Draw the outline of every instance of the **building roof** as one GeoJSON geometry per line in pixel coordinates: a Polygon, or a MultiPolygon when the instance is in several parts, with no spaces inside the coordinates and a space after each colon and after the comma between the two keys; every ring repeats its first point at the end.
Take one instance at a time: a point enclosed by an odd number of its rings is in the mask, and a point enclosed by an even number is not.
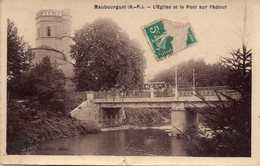
{"type": "Polygon", "coordinates": [[[55,51],[60,53],[63,54],[63,53],[58,50],[46,45],[41,45],[39,46],[31,49],[34,50],[46,50],[55,51]]]}
{"type": "Polygon", "coordinates": [[[62,54],[63,61],[64,59],[66,62],[67,58],[66,60],[66,55],[62,52],[49,46],[45,45],[40,45],[40,46],[30,49],[33,50],[43,50],[52,51],[62,54]]]}

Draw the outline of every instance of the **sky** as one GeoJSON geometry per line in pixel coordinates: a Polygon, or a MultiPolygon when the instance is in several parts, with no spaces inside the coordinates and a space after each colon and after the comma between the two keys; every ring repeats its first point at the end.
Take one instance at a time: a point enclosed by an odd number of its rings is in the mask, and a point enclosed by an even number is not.
{"type": "Polygon", "coordinates": [[[19,35],[23,35],[25,41],[29,42],[32,47],[35,47],[36,30],[35,17],[37,11],[44,9],[62,9],[66,8],[70,9],[72,17],[72,34],[77,30],[81,28],[84,24],[92,22],[98,18],[112,18],[122,29],[126,31],[130,38],[138,41],[145,53],[144,54],[147,60],[147,67],[145,71],[145,79],[151,79],[159,70],[167,69],[176,64],[191,59],[199,59],[203,58],[206,62],[211,63],[218,62],[221,56],[229,56],[230,49],[236,49],[241,47],[244,25],[246,25],[245,42],[252,48],[257,47],[255,34],[260,24],[256,24],[257,20],[256,13],[259,17],[259,10],[255,7],[259,5],[259,1],[232,0],[228,1],[221,0],[217,1],[212,0],[208,1],[197,0],[193,1],[189,0],[179,1],[164,1],[154,0],[138,2],[139,1],[100,1],[78,0],[57,0],[53,1],[49,0],[1,0],[2,10],[0,14],[4,19],[9,18],[14,21],[18,29],[19,35]],[[160,18],[164,18],[173,21],[183,22],[184,23],[189,22],[191,25],[198,41],[198,43],[165,59],[160,61],[156,61],[143,33],[142,27],[160,18]],[[186,5],[211,5],[218,5],[227,6],[226,9],[170,9],[161,10],[157,9],[131,10],[110,10],[94,9],[94,4],[101,5],[150,5],[182,5],[186,7],[186,5]],[[247,5],[246,24],[244,24],[244,13],[245,1],[247,5]]]}

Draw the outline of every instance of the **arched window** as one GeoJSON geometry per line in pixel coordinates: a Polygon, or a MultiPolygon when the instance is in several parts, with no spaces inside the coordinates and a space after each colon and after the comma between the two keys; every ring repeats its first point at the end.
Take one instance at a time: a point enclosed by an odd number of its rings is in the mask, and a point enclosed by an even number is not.
{"type": "Polygon", "coordinates": [[[47,28],[47,36],[51,36],[51,29],[49,25],[47,28]]]}

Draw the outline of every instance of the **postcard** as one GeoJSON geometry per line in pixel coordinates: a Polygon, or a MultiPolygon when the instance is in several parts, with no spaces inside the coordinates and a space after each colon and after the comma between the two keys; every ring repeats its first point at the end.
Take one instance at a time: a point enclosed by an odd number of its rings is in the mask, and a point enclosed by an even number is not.
{"type": "Polygon", "coordinates": [[[260,2],[256,0],[194,0],[168,0],[164,1],[158,0],[110,0],[106,1],[76,0],[0,0],[1,31],[1,43],[1,104],[0,164],[69,165],[249,165],[255,166],[260,164],[260,147],[258,142],[260,130],[260,116],[258,103],[259,93],[259,73],[260,13],[260,2]]]}

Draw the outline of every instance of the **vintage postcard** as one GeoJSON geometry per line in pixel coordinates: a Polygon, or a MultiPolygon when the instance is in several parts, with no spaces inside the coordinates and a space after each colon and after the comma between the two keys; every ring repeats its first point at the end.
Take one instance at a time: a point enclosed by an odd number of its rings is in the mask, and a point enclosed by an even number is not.
{"type": "Polygon", "coordinates": [[[132,0],[76,0],[0,0],[1,74],[1,107],[0,164],[67,165],[247,165],[260,166],[260,147],[258,142],[260,130],[259,96],[260,58],[260,22],[260,0],[165,0],[146,0],[142,1],[132,0]]]}

